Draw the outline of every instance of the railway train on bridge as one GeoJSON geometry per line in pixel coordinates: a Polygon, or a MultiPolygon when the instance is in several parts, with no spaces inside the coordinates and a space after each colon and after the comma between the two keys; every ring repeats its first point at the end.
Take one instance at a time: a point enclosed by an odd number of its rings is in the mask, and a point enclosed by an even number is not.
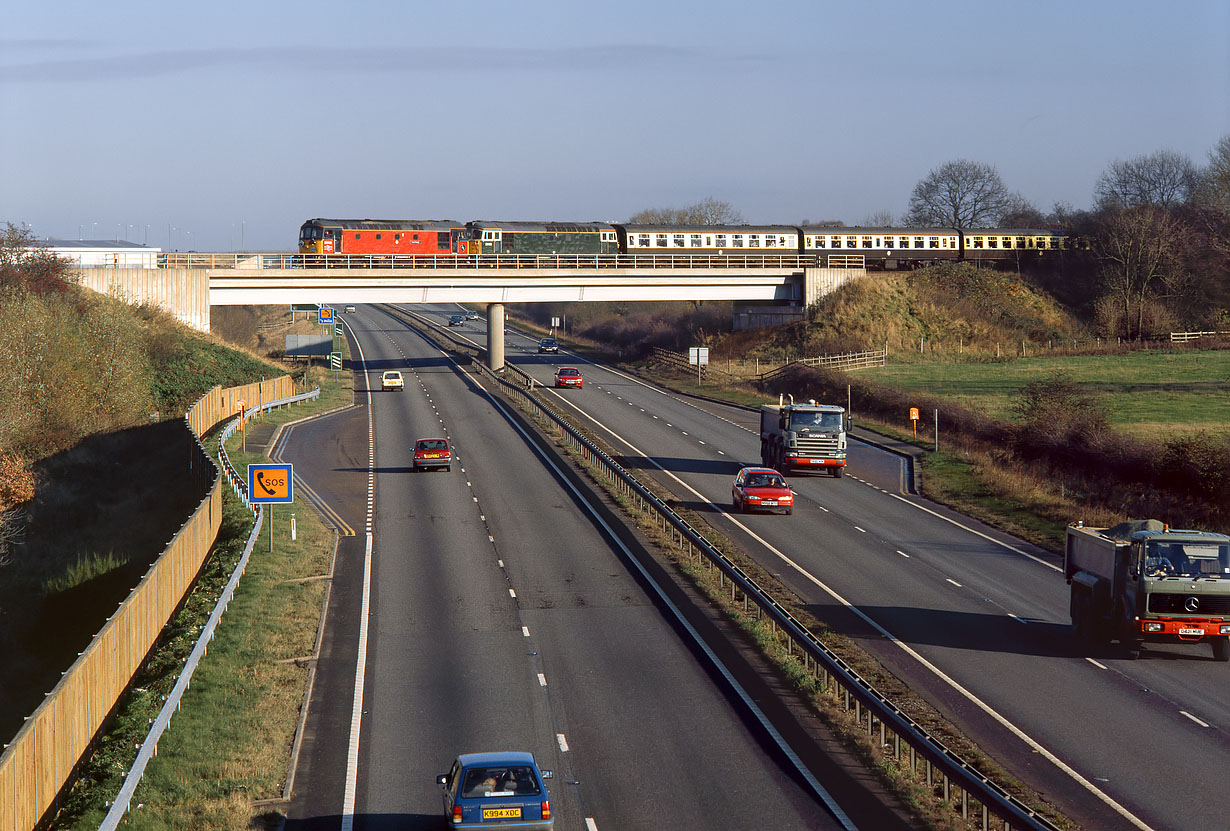
{"type": "Polygon", "coordinates": [[[933,227],[837,227],[826,225],[680,225],[577,222],[328,219],[309,219],[301,225],[298,250],[302,254],[329,257],[413,257],[462,258],[492,255],[624,255],[655,257],[699,255],[737,257],[785,255],[816,258],[817,265],[858,266],[883,269],[908,269],[941,261],[1012,262],[1084,246],[1082,241],[1062,231],[1047,229],[964,229],[933,227]]]}

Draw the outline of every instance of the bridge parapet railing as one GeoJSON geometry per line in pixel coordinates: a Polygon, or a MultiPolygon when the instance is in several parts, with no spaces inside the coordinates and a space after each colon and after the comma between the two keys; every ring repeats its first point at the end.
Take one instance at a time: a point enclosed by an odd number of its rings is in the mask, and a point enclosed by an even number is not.
{"type": "Polygon", "coordinates": [[[432,256],[323,255],[280,253],[237,253],[171,252],[158,254],[158,268],[242,270],[246,271],[319,269],[324,268],[353,269],[396,269],[453,271],[461,269],[518,269],[533,270],[556,269],[694,269],[698,270],[772,268],[804,269],[819,266],[815,255],[782,254],[697,255],[535,254],[514,255],[432,256]]]}

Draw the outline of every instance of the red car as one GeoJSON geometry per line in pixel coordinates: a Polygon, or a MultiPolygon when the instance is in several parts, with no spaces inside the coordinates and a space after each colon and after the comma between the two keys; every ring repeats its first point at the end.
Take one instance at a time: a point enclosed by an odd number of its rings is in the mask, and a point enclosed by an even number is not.
{"type": "Polygon", "coordinates": [[[415,471],[433,468],[443,468],[446,472],[451,470],[451,448],[447,438],[428,438],[417,440],[414,447],[413,456],[413,467],[415,471]]]}
{"type": "Polygon", "coordinates": [[[739,512],[745,513],[755,510],[784,511],[785,514],[792,514],[794,504],[793,493],[783,476],[774,469],[760,467],[745,467],[738,472],[732,486],[732,503],[739,512]]]}
{"type": "Polygon", "coordinates": [[[555,387],[574,387],[579,389],[583,387],[583,378],[579,370],[573,367],[562,367],[557,372],[555,376],[555,387]]]}

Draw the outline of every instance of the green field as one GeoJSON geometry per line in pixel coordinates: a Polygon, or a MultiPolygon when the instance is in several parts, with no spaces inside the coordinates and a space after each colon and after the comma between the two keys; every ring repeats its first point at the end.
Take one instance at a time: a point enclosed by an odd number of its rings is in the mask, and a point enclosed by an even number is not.
{"type": "Polygon", "coordinates": [[[1224,435],[1230,424],[1230,350],[1160,350],[1122,354],[1023,358],[1001,362],[957,362],[945,361],[893,364],[880,368],[861,370],[859,375],[886,385],[933,394],[995,417],[1013,418],[1012,407],[1022,387],[1061,372],[1106,405],[1112,425],[1138,437],[1169,436],[1203,431],[1224,435]]]}

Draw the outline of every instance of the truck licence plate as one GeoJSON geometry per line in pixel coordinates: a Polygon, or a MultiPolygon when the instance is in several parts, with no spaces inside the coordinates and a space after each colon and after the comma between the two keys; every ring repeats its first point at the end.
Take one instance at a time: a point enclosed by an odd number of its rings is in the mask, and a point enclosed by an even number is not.
{"type": "Polygon", "coordinates": [[[1179,628],[1179,634],[1185,636],[1202,636],[1205,632],[1201,629],[1197,628],[1179,628]]]}

